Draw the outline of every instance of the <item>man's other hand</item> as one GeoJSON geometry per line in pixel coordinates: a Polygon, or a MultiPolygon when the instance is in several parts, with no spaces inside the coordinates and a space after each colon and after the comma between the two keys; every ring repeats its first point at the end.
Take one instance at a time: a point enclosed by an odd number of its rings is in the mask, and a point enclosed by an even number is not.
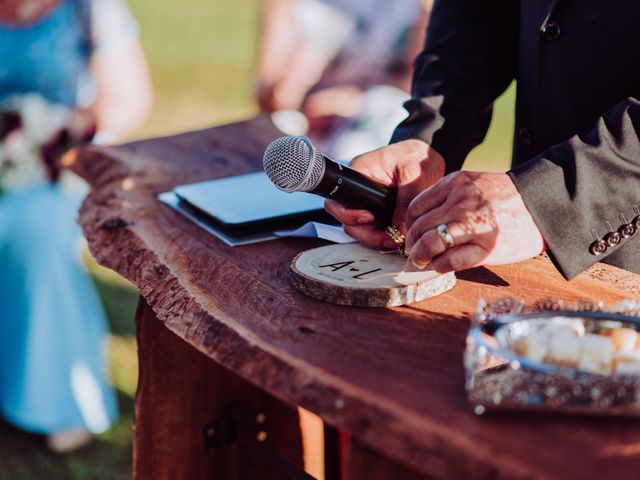
{"type": "Polygon", "coordinates": [[[406,244],[413,263],[419,268],[430,267],[439,272],[458,271],[485,264],[494,265],[513,263],[531,258],[546,250],[544,239],[511,179],[507,174],[468,172],[457,172],[447,176],[417,196],[410,204],[407,213],[408,230],[406,244]],[[454,245],[448,249],[436,229],[443,223],[454,240],[454,245]]]}
{"type": "MultiPolygon", "coordinates": [[[[405,140],[358,156],[350,163],[351,167],[387,185],[396,187],[398,190],[395,209],[392,222],[405,234],[406,230],[405,218],[408,206],[417,195],[443,177],[445,169],[443,157],[425,143],[418,140],[405,140]]],[[[396,244],[374,223],[375,219],[372,213],[365,210],[351,209],[333,200],[325,200],[325,207],[328,212],[343,224],[347,233],[361,242],[375,248],[397,248],[396,244]]]]}

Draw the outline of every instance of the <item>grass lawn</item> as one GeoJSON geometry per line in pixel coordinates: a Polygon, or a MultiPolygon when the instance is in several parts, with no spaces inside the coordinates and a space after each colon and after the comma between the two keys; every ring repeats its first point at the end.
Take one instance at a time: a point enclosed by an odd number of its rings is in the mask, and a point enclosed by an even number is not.
{"type": "MultiPolygon", "coordinates": [[[[242,119],[257,112],[252,100],[253,76],[260,0],[128,0],[140,24],[142,38],[152,71],[155,87],[156,103],[149,122],[135,137],[157,136],[242,119]]],[[[68,456],[55,456],[46,451],[40,438],[26,434],[0,423],[0,479],[130,479],[133,400],[137,379],[135,335],[133,320],[137,296],[134,288],[116,275],[88,261],[88,265],[95,279],[107,311],[112,331],[109,347],[111,375],[119,396],[121,416],[116,426],[87,448],[68,456]]],[[[486,142],[474,151],[465,165],[467,169],[478,170],[503,171],[508,168],[513,122],[512,117],[514,92],[512,87],[497,103],[492,125],[486,142]]]]}

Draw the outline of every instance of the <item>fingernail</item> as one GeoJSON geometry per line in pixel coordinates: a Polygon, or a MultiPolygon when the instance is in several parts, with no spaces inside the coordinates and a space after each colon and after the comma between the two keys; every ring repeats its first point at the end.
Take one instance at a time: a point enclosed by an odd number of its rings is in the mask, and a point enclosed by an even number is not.
{"type": "Polygon", "coordinates": [[[422,269],[425,265],[424,263],[420,261],[417,261],[412,257],[410,257],[410,259],[415,268],[422,269]]]}
{"type": "Polygon", "coordinates": [[[374,221],[374,217],[372,216],[362,216],[357,219],[359,224],[363,224],[370,223],[374,221]]]}
{"type": "Polygon", "coordinates": [[[390,239],[386,239],[385,241],[384,239],[383,245],[385,248],[392,249],[397,249],[398,247],[398,246],[394,241],[390,239]]]}

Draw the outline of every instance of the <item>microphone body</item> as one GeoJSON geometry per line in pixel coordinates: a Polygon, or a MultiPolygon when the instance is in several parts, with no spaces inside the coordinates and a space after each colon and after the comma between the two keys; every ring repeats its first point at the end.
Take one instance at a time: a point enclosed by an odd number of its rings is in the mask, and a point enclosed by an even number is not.
{"type": "Polygon", "coordinates": [[[395,207],[396,195],[396,189],[383,184],[353,169],[343,165],[321,154],[325,163],[325,172],[317,187],[308,192],[327,198],[335,200],[350,208],[370,210],[380,223],[389,224],[395,207]]]}
{"type": "Polygon", "coordinates": [[[335,200],[350,208],[370,210],[380,224],[386,225],[390,224],[396,201],[397,189],[383,184],[353,169],[339,163],[326,156],[314,147],[307,137],[281,137],[270,144],[264,155],[263,165],[268,176],[279,189],[289,192],[299,191],[311,193],[335,200]]]}

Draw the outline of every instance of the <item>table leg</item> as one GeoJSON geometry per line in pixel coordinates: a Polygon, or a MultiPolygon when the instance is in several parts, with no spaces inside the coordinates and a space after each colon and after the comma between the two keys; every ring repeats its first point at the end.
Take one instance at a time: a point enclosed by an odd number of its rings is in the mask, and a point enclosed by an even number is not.
{"type": "Polygon", "coordinates": [[[425,476],[408,468],[404,465],[390,458],[362,443],[352,437],[349,442],[346,459],[346,480],[426,480],[434,477],[425,476]]]}
{"type": "Polygon", "coordinates": [[[141,297],[136,317],[140,373],[135,407],[134,478],[139,480],[186,479],[192,480],[205,479],[243,480],[254,479],[289,479],[287,475],[275,467],[260,450],[249,443],[235,441],[219,447],[206,448],[206,427],[225,415],[234,404],[240,403],[253,412],[263,412],[266,418],[264,429],[268,438],[259,444],[302,467],[302,448],[299,420],[297,410],[288,406],[217,364],[167,329],[141,297]]]}

